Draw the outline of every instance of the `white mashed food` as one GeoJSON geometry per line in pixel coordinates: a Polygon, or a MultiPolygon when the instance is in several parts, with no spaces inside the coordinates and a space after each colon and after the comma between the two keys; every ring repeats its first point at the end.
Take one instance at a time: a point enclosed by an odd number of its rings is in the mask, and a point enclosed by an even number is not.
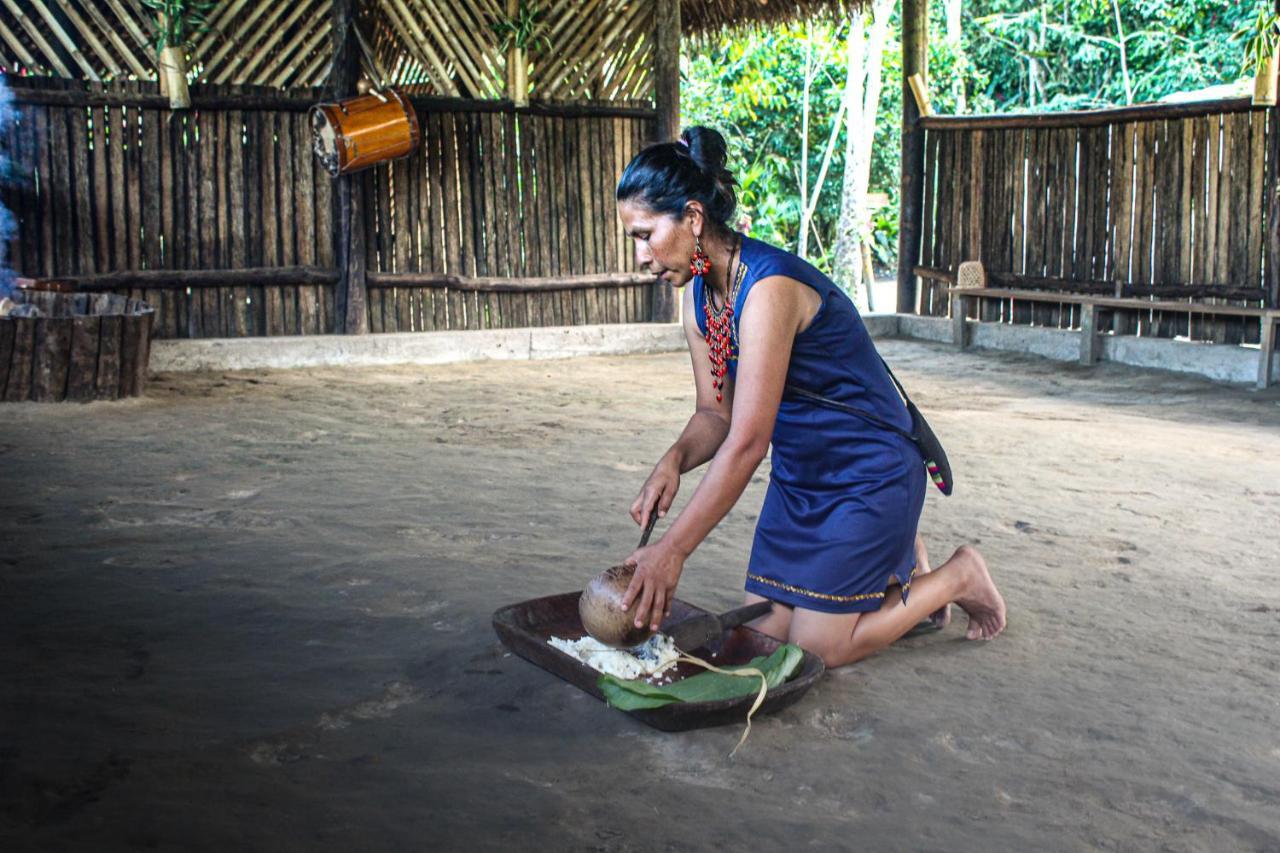
{"type": "Polygon", "coordinates": [[[609,647],[589,636],[574,641],[551,636],[547,643],[600,672],[625,680],[631,680],[650,676],[660,673],[675,663],[680,655],[671,638],[663,634],[656,634],[648,640],[630,650],[620,650],[609,647]]]}

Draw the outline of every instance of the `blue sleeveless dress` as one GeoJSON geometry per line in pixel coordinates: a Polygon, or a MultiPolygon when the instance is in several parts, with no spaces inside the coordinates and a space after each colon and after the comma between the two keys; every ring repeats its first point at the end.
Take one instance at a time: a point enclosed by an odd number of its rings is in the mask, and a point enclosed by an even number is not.
{"type": "MultiPolygon", "coordinates": [[[[899,581],[905,602],[915,568],[914,541],[928,478],[918,450],[909,440],[854,415],[783,397],[772,436],[771,477],[754,535],[745,590],[790,606],[838,614],[879,610],[892,577],[899,581]]],[[[734,306],[730,377],[736,377],[739,320],[754,283],[771,276],[787,276],[813,289],[821,296],[821,306],[810,326],[795,338],[789,357],[787,381],[870,413],[909,432],[909,416],[851,299],[821,272],[798,257],[744,235],[741,249],[742,281],[734,306]]],[[[705,292],[701,276],[693,281],[698,328],[706,335],[705,292]]]]}

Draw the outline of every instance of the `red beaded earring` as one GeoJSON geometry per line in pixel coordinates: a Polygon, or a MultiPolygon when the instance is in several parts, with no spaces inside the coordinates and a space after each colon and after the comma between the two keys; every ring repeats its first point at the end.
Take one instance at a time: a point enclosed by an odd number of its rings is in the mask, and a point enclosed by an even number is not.
{"type": "Polygon", "coordinates": [[[698,276],[700,275],[705,276],[707,272],[711,269],[711,261],[708,255],[702,251],[699,238],[695,237],[695,250],[690,262],[690,268],[693,275],[698,276]]]}

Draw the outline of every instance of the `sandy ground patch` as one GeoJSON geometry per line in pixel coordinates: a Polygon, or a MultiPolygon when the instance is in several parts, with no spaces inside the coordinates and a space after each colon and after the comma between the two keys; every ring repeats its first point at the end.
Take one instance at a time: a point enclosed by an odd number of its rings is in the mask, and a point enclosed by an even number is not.
{"type": "MultiPolygon", "coordinates": [[[[982,549],[1010,605],[1010,630],[992,644],[965,643],[963,616],[944,633],[905,641],[866,663],[832,673],[796,707],[759,722],[738,758],[728,760],[737,728],[664,735],[632,721],[501,649],[488,624],[493,609],[513,601],[573,589],[631,550],[637,533],[624,512],[645,474],[685,421],[692,398],[687,355],[544,362],[160,376],[145,399],[106,405],[0,405],[0,848],[17,849],[470,849],[625,850],[853,848],[883,850],[1280,849],[1280,388],[1263,393],[1106,365],[1087,370],[1024,358],[889,340],[881,348],[947,444],[959,481],[953,498],[928,497],[923,530],[936,562],[964,541],[982,549]]],[[[690,560],[679,595],[708,608],[738,603],[751,532],[767,479],[766,464],[735,511],[690,560]]],[[[694,490],[687,476],[677,509],[694,490]]]]}

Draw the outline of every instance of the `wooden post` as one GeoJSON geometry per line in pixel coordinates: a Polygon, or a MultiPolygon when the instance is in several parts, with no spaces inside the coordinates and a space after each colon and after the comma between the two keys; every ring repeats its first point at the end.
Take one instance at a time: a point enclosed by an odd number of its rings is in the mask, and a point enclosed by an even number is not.
{"type": "Polygon", "coordinates": [[[1079,351],[1079,363],[1084,366],[1091,366],[1097,362],[1101,341],[1098,335],[1097,319],[1098,307],[1091,303],[1082,303],[1081,308],[1081,337],[1079,351]]]}
{"type": "MultiPolygon", "coordinates": [[[[673,141],[680,135],[680,81],[679,66],[681,33],[679,0],[655,0],[655,43],[654,58],[655,104],[657,115],[657,141],[673,141]]],[[[675,322],[678,310],[677,295],[671,287],[662,281],[654,286],[651,321],[656,322],[675,322]]]]}
{"type": "MultiPolygon", "coordinates": [[[[1267,183],[1264,196],[1268,205],[1267,245],[1265,251],[1267,271],[1268,308],[1280,308],[1280,105],[1268,108],[1268,148],[1267,183]]],[[[1275,1],[1276,12],[1280,14],[1280,0],[1275,1]]]]}
{"type": "MultiPolygon", "coordinates": [[[[333,197],[333,225],[334,255],[339,275],[336,294],[337,314],[333,331],[346,334],[363,334],[367,329],[367,298],[363,217],[364,200],[362,176],[343,175],[335,179],[337,183],[333,197]]],[[[354,25],[357,0],[333,0],[333,61],[329,77],[331,94],[335,100],[352,96],[360,72],[359,50],[355,40],[354,25]]]]}
{"type": "Polygon", "coordinates": [[[1262,317],[1259,361],[1256,387],[1260,390],[1267,388],[1271,384],[1273,371],[1272,364],[1276,347],[1275,329],[1280,322],[1280,312],[1270,312],[1262,317]]]}
{"type": "Polygon", "coordinates": [[[967,322],[968,306],[972,298],[967,296],[958,288],[953,288],[951,294],[952,343],[959,349],[965,349],[969,346],[967,322]]]}
{"type": "Polygon", "coordinates": [[[681,29],[679,0],[655,0],[655,39],[654,62],[655,102],[657,113],[657,141],[674,141],[680,133],[680,83],[679,66],[681,29]]]}
{"type": "Polygon", "coordinates": [[[1265,253],[1267,268],[1266,283],[1268,308],[1280,308],[1280,167],[1280,106],[1268,108],[1268,143],[1265,195],[1267,206],[1267,227],[1265,253]]]}
{"type": "Polygon", "coordinates": [[[923,216],[924,130],[919,124],[920,114],[910,82],[913,75],[919,75],[924,89],[928,86],[928,0],[902,0],[902,74],[903,78],[902,147],[900,189],[900,216],[897,309],[898,313],[914,313],[916,300],[916,278],[912,269],[919,263],[923,216]]]}

